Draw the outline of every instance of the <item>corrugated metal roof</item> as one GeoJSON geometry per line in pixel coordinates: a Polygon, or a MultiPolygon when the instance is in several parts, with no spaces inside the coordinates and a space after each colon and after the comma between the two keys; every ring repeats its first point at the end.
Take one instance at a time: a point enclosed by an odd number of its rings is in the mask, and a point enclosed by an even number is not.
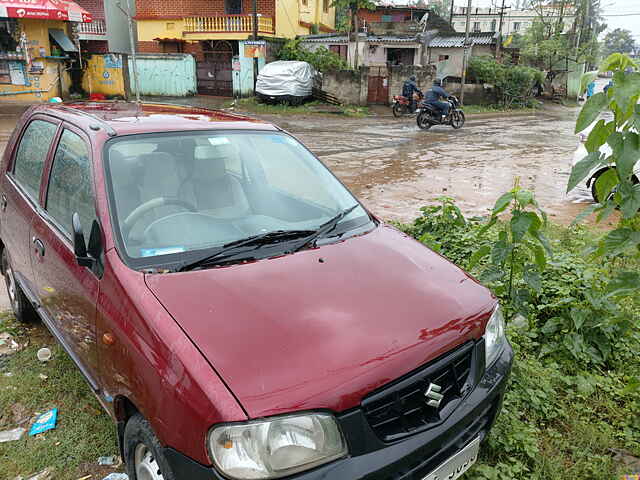
{"type": "MultiPolygon", "coordinates": [[[[433,38],[429,43],[429,47],[444,48],[461,48],[464,46],[465,34],[459,34],[457,35],[447,35],[441,36],[439,35],[433,38]]],[[[496,35],[497,34],[489,32],[490,33],[480,33],[470,34],[470,41],[475,45],[490,45],[495,43],[496,35]]]]}
{"type": "Polygon", "coordinates": [[[367,40],[370,43],[418,43],[415,37],[386,36],[377,36],[375,37],[368,37],[367,40]]]}
{"type": "MultiPolygon", "coordinates": [[[[419,43],[415,37],[387,36],[369,36],[367,37],[361,36],[360,41],[367,43],[379,44],[390,43],[419,43]]],[[[335,36],[313,37],[310,36],[306,37],[302,37],[302,43],[329,43],[333,44],[340,43],[347,43],[348,39],[347,36],[335,36]]]]}

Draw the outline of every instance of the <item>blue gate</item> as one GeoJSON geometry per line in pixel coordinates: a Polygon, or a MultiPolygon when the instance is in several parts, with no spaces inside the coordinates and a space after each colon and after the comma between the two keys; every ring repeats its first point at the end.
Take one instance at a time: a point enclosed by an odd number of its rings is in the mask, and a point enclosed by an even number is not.
{"type": "MultiPolygon", "coordinates": [[[[136,60],[138,75],[138,81],[141,95],[158,96],[173,96],[180,97],[194,95],[197,89],[196,76],[196,66],[194,56],[187,54],[137,54],[136,60]]],[[[135,88],[132,61],[129,57],[129,76],[131,93],[135,93],[135,88]]]]}

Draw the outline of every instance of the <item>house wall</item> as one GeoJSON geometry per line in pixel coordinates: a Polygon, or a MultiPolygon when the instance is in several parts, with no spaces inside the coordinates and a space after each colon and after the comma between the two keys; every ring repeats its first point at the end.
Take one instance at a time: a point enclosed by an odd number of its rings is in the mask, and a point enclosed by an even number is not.
{"type": "MultiPolygon", "coordinates": [[[[496,96],[491,88],[482,84],[473,84],[465,83],[464,103],[467,105],[488,105],[497,103],[496,96]]],[[[445,82],[443,86],[447,92],[456,96],[459,98],[461,91],[461,84],[458,82],[445,82]]]]}
{"type": "Polygon", "coordinates": [[[66,22],[49,20],[29,19],[20,19],[19,24],[28,41],[28,47],[33,61],[43,62],[44,69],[42,74],[31,74],[27,71],[29,67],[23,62],[14,62],[14,65],[20,65],[25,66],[24,75],[27,85],[20,85],[4,84],[0,85],[0,102],[37,102],[49,100],[51,98],[64,96],[68,93],[71,81],[69,74],[65,70],[66,62],[53,59],[41,58],[40,48],[43,48],[44,56],[51,56],[51,47],[48,32],[50,28],[60,29],[70,34],[70,24],[66,22]]]}
{"type": "MultiPolygon", "coordinates": [[[[342,102],[346,104],[355,105],[362,104],[361,99],[361,92],[364,87],[365,90],[364,97],[366,105],[366,89],[368,86],[366,81],[362,79],[363,74],[362,69],[357,71],[347,70],[328,72],[323,74],[322,87],[323,90],[335,96],[342,102]]],[[[366,80],[367,76],[365,73],[364,78],[366,80]]]]}
{"type": "MultiPolygon", "coordinates": [[[[463,60],[464,51],[462,47],[448,48],[432,48],[430,46],[427,50],[426,60],[428,64],[436,66],[438,78],[443,79],[450,77],[460,77],[462,72],[463,60]],[[445,61],[438,60],[441,55],[445,56],[448,55],[449,59],[445,61]]],[[[470,57],[477,56],[493,56],[493,50],[491,46],[483,45],[474,45],[470,53],[470,57]]]]}
{"type": "MultiPolygon", "coordinates": [[[[533,10],[507,10],[503,17],[503,22],[502,31],[503,35],[508,35],[514,33],[524,33],[533,23],[540,16],[540,12],[533,10]],[[518,30],[516,30],[516,24],[520,24],[518,30]]],[[[473,31],[474,23],[479,23],[480,31],[485,32],[497,31],[500,23],[500,17],[499,13],[496,9],[482,8],[472,8],[472,12],[470,16],[470,30],[473,31]]],[[[456,12],[453,16],[452,24],[456,31],[460,32],[464,32],[466,27],[466,14],[461,13],[466,11],[466,7],[457,7],[456,12]]],[[[572,28],[575,17],[569,7],[563,15],[563,33],[567,33],[572,28]]],[[[546,22],[559,21],[559,9],[545,9],[542,13],[546,22]]]]}
{"type": "Polygon", "coordinates": [[[367,105],[368,81],[370,75],[387,77],[389,88],[389,96],[388,100],[389,104],[395,95],[402,94],[402,85],[410,76],[415,75],[419,89],[425,89],[432,84],[434,76],[434,67],[405,66],[395,66],[390,68],[368,67],[362,67],[357,70],[338,71],[323,73],[322,89],[341,100],[344,104],[367,105]]]}

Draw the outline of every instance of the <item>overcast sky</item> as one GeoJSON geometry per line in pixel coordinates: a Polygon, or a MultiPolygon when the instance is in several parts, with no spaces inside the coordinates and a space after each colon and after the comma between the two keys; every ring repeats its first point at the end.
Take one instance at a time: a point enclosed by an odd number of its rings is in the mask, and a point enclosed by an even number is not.
{"type": "MultiPolygon", "coordinates": [[[[617,28],[621,28],[631,30],[636,40],[640,42],[640,0],[601,0],[605,20],[610,30],[617,28]]],[[[496,3],[495,0],[472,0],[472,7],[486,7],[496,3]]],[[[455,0],[456,6],[465,6],[468,4],[463,0],[455,0]]],[[[510,1],[506,0],[506,5],[509,5],[510,1]]]]}

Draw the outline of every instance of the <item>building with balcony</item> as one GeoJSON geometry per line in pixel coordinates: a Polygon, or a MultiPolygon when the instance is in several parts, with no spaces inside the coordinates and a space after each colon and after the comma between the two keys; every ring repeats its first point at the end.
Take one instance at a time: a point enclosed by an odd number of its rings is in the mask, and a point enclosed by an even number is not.
{"type": "Polygon", "coordinates": [[[187,0],[179,2],[172,0],[137,0],[137,11],[138,51],[145,53],[191,53],[196,57],[198,88],[200,93],[224,96],[251,94],[253,86],[253,58],[257,57],[261,66],[272,52],[271,41],[277,39],[285,39],[316,32],[332,32],[335,26],[335,8],[330,6],[332,0],[257,0],[258,11],[257,24],[258,35],[261,43],[257,45],[251,42],[254,23],[252,0],[187,0]]]}
{"type": "MultiPolygon", "coordinates": [[[[502,21],[502,33],[503,37],[514,34],[522,34],[538,19],[551,24],[562,22],[563,33],[566,33],[573,28],[575,17],[575,10],[574,6],[568,6],[562,11],[556,7],[543,7],[538,10],[517,10],[505,9],[502,21]]],[[[472,8],[470,15],[470,32],[477,33],[483,33],[498,32],[500,28],[500,8],[472,8]]],[[[467,16],[467,7],[456,6],[452,19],[452,25],[457,32],[465,32],[467,16]]]]}

